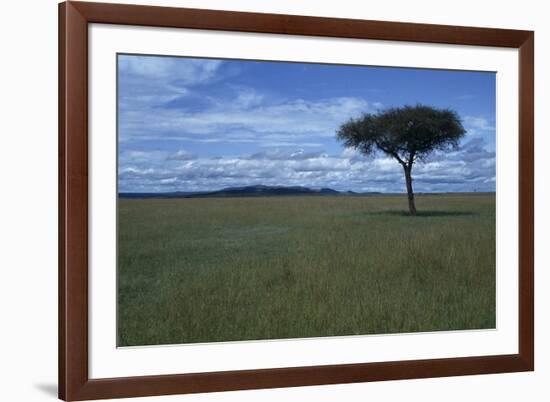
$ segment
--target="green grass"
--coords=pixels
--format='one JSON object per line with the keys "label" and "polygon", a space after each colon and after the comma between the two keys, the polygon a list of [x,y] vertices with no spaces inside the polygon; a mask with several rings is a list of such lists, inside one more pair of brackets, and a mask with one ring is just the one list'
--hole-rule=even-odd
{"label": "green grass", "polygon": [[426,195],[417,197],[418,217],[407,216],[405,196],[331,196],[118,200],[118,346],[309,337],[491,328],[495,328],[495,198],[493,194],[463,195]]}

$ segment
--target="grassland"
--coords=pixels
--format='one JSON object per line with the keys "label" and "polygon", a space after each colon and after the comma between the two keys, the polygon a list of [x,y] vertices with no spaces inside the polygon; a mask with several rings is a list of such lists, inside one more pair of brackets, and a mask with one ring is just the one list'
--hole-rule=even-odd
{"label": "grassland", "polygon": [[491,194],[478,195],[426,195],[417,197],[418,217],[407,216],[405,196],[329,196],[118,200],[118,346],[247,340],[490,328],[495,328],[495,197]]}

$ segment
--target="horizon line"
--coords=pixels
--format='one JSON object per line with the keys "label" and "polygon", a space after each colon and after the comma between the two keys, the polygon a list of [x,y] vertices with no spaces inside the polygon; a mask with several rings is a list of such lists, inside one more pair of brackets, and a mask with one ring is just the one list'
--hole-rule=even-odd
{"label": "horizon line", "polygon": [[[257,185],[252,185],[248,186],[242,186],[228,187],[206,190],[187,191],[185,190],[161,191],[117,191],[117,194],[166,194],[185,193],[189,194],[194,193],[209,193],[232,189],[239,189],[257,187]],[[314,191],[317,190],[331,190],[340,193],[348,193],[365,194],[369,193],[384,194],[394,194],[405,195],[408,193],[404,191],[380,191],[368,190],[364,191],[344,190],[335,190],[329,187],[313,188],[302,186],[265,186],[263,187],[278,188],[296,188],[298,187]],[[462,191],[415,191],[414,194],[450,194],[473,193],[496,193],[496,190],[485,190],[481,191],[471,190],[466,190]]]}

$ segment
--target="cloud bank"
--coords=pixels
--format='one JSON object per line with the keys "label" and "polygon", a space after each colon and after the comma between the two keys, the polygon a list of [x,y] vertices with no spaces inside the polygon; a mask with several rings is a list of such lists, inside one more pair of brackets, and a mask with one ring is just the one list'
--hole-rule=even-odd
{"label": "cloud bank", "polygon": [[[258,184],[292,186],[297,185],[315,188],[328,187],[338,190],[400,192],[405,190],[403,171],[395,161],[382,155],[367,158],[352,150],[343,148],[335,139],[335,132],[341,123],[363,113],[372,113],[384,107],[385,102],[320,88],[301,92],[293,88],[281,89],[271,74],[269,85],[264,85],[267,75],[256,62],[254,72],[243,62],[164,57],[119,56],[119,161],[118,180],[120,192],[208,191],[226,187]],[[495,184],[494,119],[470,114],[462,118],[468,133],[459,150],[449,153],[435,153],[427,160],[416,165],[413,170],[414,186],[417,192],[466,191],[494,191]],[[309,78],[313,67],[308,65]]]}
{"label": "cloud bank", "polygon": [[[206,191],[227,187],[258,184],[291,186],[298,185],[315,188],[328,187],[342,191],[352,190],[358,191],[403,192],[405,188],[402,169],[393,159],[384,157],[366,158],[354,150],[346,150],[334,156],[323,152],[309,152],[303,149],[274,149],[253,154],[206,158],[195,156],[184,150],[173,152],[160,151],[152,152],[126,152],[121,155],[119,175],[119,191],[124,192]],[[447,154],[436,153],[425,162],[415,166],[413,172],[415,190],[420,192],[461,191],[493,191],[495,176],[495,153],[483,149],[481,140],[475,139],[465,144],[461,149]]]}

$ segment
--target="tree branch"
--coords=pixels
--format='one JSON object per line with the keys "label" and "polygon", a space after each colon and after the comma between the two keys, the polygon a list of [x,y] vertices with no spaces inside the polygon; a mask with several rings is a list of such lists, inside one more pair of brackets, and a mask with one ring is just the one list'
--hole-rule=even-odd
{"label": "tree branch", "polygon": [[407,165],[405,161],[403,161],[397,153],[397,152],[391,150],[384,147],[377,141],[375,141],[376,146],[381,150],[386,153],[390,155],[396,159],[401,165],[405,167]]}
{"label": "tree branch", "polygon": [[412,167],[412,163],[413,165],[415,159],[416,151],[412,151],[409,156],[408,163],[410,167]]}

